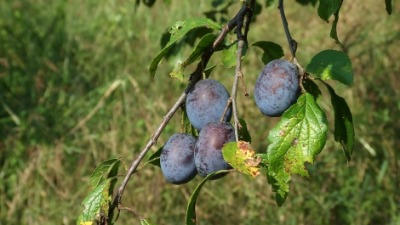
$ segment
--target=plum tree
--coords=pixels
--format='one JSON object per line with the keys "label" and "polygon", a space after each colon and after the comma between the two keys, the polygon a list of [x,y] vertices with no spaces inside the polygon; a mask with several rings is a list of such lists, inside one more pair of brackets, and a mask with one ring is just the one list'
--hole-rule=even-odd
{"label": "plum tree", "polygon": [[196,138],[188,134],[180,133],[176,133],[170,137],[163,147],[161,153],[160,160],[160,164],[162,172],[166,180],[171,183],[176,184],[180,184],[185,183],[191,180],[196,174],[196,170],[194,160],[194,153]]}
{"label": "plum tree", "polygon": [[270,62],[265,66],[257,79],[254,90],[254,96],[257,106],[262,113],[268,116],[279,116],[295,102],[300,94],[299,81],[299,74],[297,66],[285,60],[278,59]]}
{"label": "plum tree", "polygon": [[221,150],[226,142],[230,142],[235,140],[234,129],[230,123],[226,122],[212,122],[208,124],[200,131],[198,139],[195,146],[195,153],[194,155],[196,168],[199,174],[204,177],[213,172],[217,171],[231,168],[229,164],[223,158]]}
{"label": "plum tree", "polygon": [[[345,99],[339,96],[325,80],[335,80],[350,86],[353,82],[352,64],[347,54],[338,50],[326,49],[313,56],[306,66],[298,64],[296,59],[297,41],[292,38],[284,10],[283,0],[276,0],[292,59],[296,64],[280,59],[285,55],[281,45],[268,41],[258,41],[248,46],[248,36],[251,24],[257,15],[256,6],[261,5],[252,0],[240,1],[242,6],[230,20],[223,18],[224,24],[220,24],[211,13],[207,18],[190,18],[178,21],[168,29],[168,34],[163,35],[163,49],[150,61],[149,73],[153,79],[162,59],[174,54],[181,47],[187,44],[194,48],[186,59],[179,60],[169,75],[184,81],[187,67],[195,69],[189,74],[187,87],[166,114],[156,130],[131,165],[115,195],[113,188],[116,183],[120,158],[104,162],[96,170],[89,184],[97,184],[84,201],[85,209],[78,220],[79,224],[92,223],[100,219],[104,225],[113,223],[114,210],[120,209],[122,195],[132,174],[136,171],[177,111],[182,109],[181,131],[197,134],[184,120],[188,118],[191,125],[199,131],[197,141],[195,137],[181,133],[173,135],[161,149],[150,156],[147,162],[157,165],[159,160],[162,172],[168,182],[179,184],[187,182],[197,174],[205,177],[197,187],[189,199],[186,215],[186,224],[193,225],[198,223],[195,212],[195,204],[201,188],[209,179],[216,179],[226,174],[226,169],[234,168],[238,172],[253,176],[262,168],[276,195],[277,205],[283,205],[289,192],[289,183],[292,175],[308,175],[305,163],[314,163],[314,159],[324,147],[327,139],[328,126],[326,114],[319,104],[321,92],[318,84],[328,88],[335,117],[334,139],[342,145],[346,158],[350,160],[354,145],[354,131],[352,115]],[[250,146],[251,138],[244,118],[239,118],[239,109],[237,101],[239,81],[243,86],[244,95],[248,96],[242,62],[248,49],[253,46],[261,48],[264,52],[261,58],[266,65],[258,77],[254,89],[255,102],[260,111],[267,116],[282,116],[281,120],[270,131],[267,137],[268,147],[256,154]],[[339,11],[343,1],[320,1],[317,14],[327,23],[334,16],[330,36],[344,50],[345,48],[338,38],[336,28],[339,18]],[[201,78],[211,76],[214,68],[220,64],[227,68],[235,68],[231,92],[229,93],[223,85],[215,80]],[[388,12],[391,11],[391,1],[386,1]],[[107,193],[109,198],[105,198],[97,193]],[[221,52],[221,57],[213,57],[216,52]],[[147,223],[140,215],[141,223]],[[226,7],[234,5],[227,1]],[[105,212],[104,216],[99,216],[99,212]],[[229,122],[232,113],[232,126]],[[106,180],[102,177],[107,172]]]}
{"label": "plum tree", "polygon": [[[205,79],[196,83],[193,88],[188,94],[186,101],[186,110],[188,118],[191,123],[196,129],[201,130],[207,123],[213,122],[220,121],[221,117],[223,116],[226,104],[229,98],[229,94],[225,87],[219,82],[215,80],[209,79]],[[226,113],[223,121],[229,121],[231,114],[231,108],[229,108]]]}

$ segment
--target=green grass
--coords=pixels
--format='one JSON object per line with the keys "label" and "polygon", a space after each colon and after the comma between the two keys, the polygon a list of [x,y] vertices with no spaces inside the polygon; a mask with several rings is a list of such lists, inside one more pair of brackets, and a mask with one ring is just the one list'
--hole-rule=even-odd
{"label": "green grass", "polygon": [[[175,21],[190,17],[198,17],[210,8],[209,1],[172,1],[170,6],[158,0],[152,8],[134,5],[136,1],[75,1],[15,1],[7,0],[0,3],[0,224],[73,224],[82,208],[80,204],[88,191],[87,184],[91,172],[101,161],[114,157],[121,157],[128,166],[144,146],[178,96],[186,85],[167,76],[174,62],[188,54],[189,48],[161,63],[155,79],[151,81],[146,68],[161,48],[160,41],[162,35]],[[236,173],[206,184],[198,200],[197,211],[200,224],[400,224],[400,157],[398,151],[400,144],[400,103],[399,78],[400,70],[398,42],[400,38],[399,7],[395,4],[393,16],[387,16],[382,2],[356,0],[351,2],[345,0],[339,25],[339,34],[352,60],[355,74],[355,84],[349,89],[332,82],[339,94],[345,97],[353,113],[356,132],[356,144],[352,159],[348,164],[338,144],[333,142],[333,133],[328,134],[329,141],[314,165],[309,165],[310,178],[296,177],[291,181],[291,190],[284,206],[278,207],[274,201],[274,195],[264,176],[252,179]],[[158,168],[149,165],[133,176],[125,192],[122,203],[155,224],[183,224],[187,200],[201,178],[181,186],[167,185]],[[299,43],[298,60],[304,66],[313,55],[324,49],[337,47],[329,37],[330,26],[317,17],[315,8],[287,2],[287,14],[292,34]],[[247,120],[255,150],[266,151],[268,131],[278,120],[263,117],[255,107],[253,97],[243,97],[239,88],[239,114]],[[288,49],[277,9],[263,9],[252,26],[249,36],[250,43],[261,40],[273,41],[282,45],[288,59]],[[252,93],[253,84],[262,65],[260,50],[251,48],[244,61],[243,70],[248,91]],[[180,130],[180,120],[177,114],[166,128],[153,150],[161,146],[171,134]],[[232,84],[234,72],[218,65],[212,76],[228,86]],[[122,211],[118,224],[140,224],[139,220],[128,211]],[[333,117],[328,99],[322,98],[322,106],[331,122]],[[231,7],[229,17],[239,8],[237,4]],[[220,56],[215,54],[212,63]]]}

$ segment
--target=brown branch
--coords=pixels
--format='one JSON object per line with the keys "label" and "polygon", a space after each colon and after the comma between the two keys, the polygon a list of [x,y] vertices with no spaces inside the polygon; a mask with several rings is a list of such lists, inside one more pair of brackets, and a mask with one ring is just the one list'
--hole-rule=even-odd
{"label": "brown branch", "polygon": [[141,220],[145,219],[143,218],[145,217],[140,216],[136,211],[128,207],[124,207],[120,206],[117,208],[120,210],[128,211],[132,213],[132,214]]}
{"label": "brown branch", "polygon": [[[244,40],[246,45],[248,45],[248,34],[251,22],[253,17],[254,11],[255,0],[248,0],[250,1],[246,2],[246,9],[247,7],[246,18],[247,16],[244,26]],[[242,72],[239,75],[239,80],[240,78],[243,88],[244,96],[248,97],[249,95],[247,91],[246,86],[244,80],[244,76]]]}
{"label": "brown branch", "polygon": [[222,115],[220,121],[222,121],[220,122],[225,121],[226,116],[230,106],[231,106],[232,102],[232,100],[230,97],[227,101],[226,105],[224,109],[224,111]]}
{"label": "brown branch", "polygon": [[236,61],[235,76],[233,86],[232,85],[231,98],[230,98],[232,105],[233,117],[234,121],[235,139],[237,141],[239,141],[239,135],[238,130],[239,122],[237,110],[236,100],[237,94],[237,90],[239,77],[243,77],[241,69],[241,59],[243,51],[243,47],[245,42],[244,40],[239,40],[238,43],[237,56]]}
{"label": "brown branch", "polygon": [[[233,118],[234,122],[235,140],[239,142],[239,134],[238,130],[241,125],[238,118],[237,107],[236,101],[237,95],[238,80],[241,79],[242,81],[245,93],[245,96],[248,96],[245,86],[243,73],[241,67],[241,62],[245,45],[247,45],[247,36],[251,20],[252,19],[255,0],[251,0],[245,3],[245,7],[246,11],[238,17],[236,32],[238,41],[238,47],[236,56],[236,60],[235,75],[234,82],[232,87],[231,96],[228,102],[232,104]],[[244,35],[242,32],[242,27],[244,30]],[[244,24],[244,29],[243,27]]]}
{"label": "brown branch", "polygon": [[282,21],[282,22],[284,29],[288,42],[291,53],[293,58],[295,58],[295,56],[297,49],[297,43],[292,37],[289,30],[288,25],[288,24],[284,10],[284,7],[283,0],[279,0],[279,4],[278,8],[279,8]]}
{"label": "brown branch", "polygon": [[131,176],[136,170],[138,166],[152,146],[155,144],[158,138],[161,134],[167,124],[174,114],[185,101],[187,93],[183,92],[177,101],[169,111],[153,135],[144,148],[130,166],[126,175],[123,181],[118,189],[117,194],[114,199],[113,204],[115,208],[115,204],[119,204],[121,201],[121,197],[128,182]]}
{"label": "brown branch", "polygon": [[254,13],[254,10],[255,0],[250,0],[246,5],[247,10],[246,13],[246,17],[247,17],[244,28],[244,35],[246,44],[248,44],[248,42],[247,38],[251,21]]}

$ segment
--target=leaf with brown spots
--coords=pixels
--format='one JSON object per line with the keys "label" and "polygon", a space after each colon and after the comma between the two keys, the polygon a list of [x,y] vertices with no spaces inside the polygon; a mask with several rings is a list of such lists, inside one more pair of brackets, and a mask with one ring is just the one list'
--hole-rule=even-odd
{"label": "leaf with brown spots", "polygon": [[248,142],[242,141],[236,142],[230,142],[224,145],[222,151],[224,159],[234,168],[239,171],[250,176],[255,177],[260,174],[259,170],[259,166],[261,162],[261,158],[255,155],[255,152]]}
{"label": "leaf with brown spots", "polygon": [[268,146],[267,155],[267,160],[268,164],[267,169],[268,182],[272,185],[273,189],[276,193],[276,200],[279,206],[283,204],[289,191],[289,183],[292,174],[297,174],[308,177],[308,173],[304,165],[306,162],[313,163],[316,155],[320,153],[326,142],[327,128],[327,117],[318,105],[314,96],[306,92],[299,97],[298,101],[287,110],[282,116],[281,120],[277,125],[270,133],[268,138],[271,144]]}

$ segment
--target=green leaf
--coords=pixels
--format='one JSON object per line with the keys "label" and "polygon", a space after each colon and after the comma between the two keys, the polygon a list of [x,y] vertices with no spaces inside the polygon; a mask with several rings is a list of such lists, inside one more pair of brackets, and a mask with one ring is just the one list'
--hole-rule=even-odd
{"label": "green leaf", "polygon": [[235,66],[236,66],[237,50],[238,49],[237,45],[237,41],[234,42],[227,46],[226,47],[222,52],[222,61],[223,65],[227,68],[231,68]]}
{"label": "green leaf", "polygon": [[149,157],[146,163],[149,163],[156,166],[160,167],[160,158],[163,147],[163,146],[161,147]]}
{"label": "green leaf", "polygon": [[201,189],[206,182],[207,181],[211,179],[215,176],[216,176],[228,173],[230,171],[228,170],[219,170],[221,171],[217,171],[206,176],[196,188],[192,194],[189,200],[189,202],[186,211],[186,225],[195,225],[197,224],[196,220],[196,216],[195,207],[197,199]]}
{"label": "green leaf", "polygon": [[350,86],[353,82],[352,64],[348,56],[344,52],[333,50],[324,50],[313,57],[310,62],[306,67],[306,71],[313,74],[317,77],[323,80],[332,79],[336,80],[342,83]]}
{"label": "green leaf", "polygon": [[239,140],[251,143],[252,140],[249,132],[247,128],[247,124],[244,119],[240,118],[239,119],[240,127],[238,131],[239,135]]}
{"label": "green leaf", "polygon": [[303,82],[303,86],[305,90],[309,93],[315,97],[313,98],[317,98],[321,95],[321,91],[315,82],[314,82],[310,79],[304,79]]}
{"label": "green leaf", "polygon": [[260,48],[264,51],[262,56],[262,60],[264,64],[266,64],[275,59],[278,59],[284,56],[284,52],[281,46],[273,42],[265,41],[259,41],[252,44],[252,46],[255,46]]}
{"label": "green leaf", "polygon": [[209,33],[202,37],[192,53],[190,54],[188,58],[183,64],[184,68],[185,67],[193,63],[199,59],[204,51],[211,46],[215,40],[217,36],[215,34]]}
{"label": "green leaf", "polygon": [[216,65],[214,65],[204,70],[204,74],[206,78],[208,78],[213,70],[215,69]]}
{"label": "green leaf", "polygon": [[279,206],[283,204],[289,191],[289,183],[292,174],[298,174],[304,176],[309,176],[304,164],[307,162],[313,163],[316,155],[320,153],[326,142],[327,128],[327,120],[326,116],[316,102],[316,99],[310,94],[306,92],[299,97],[297,102],[293,105],[283,114],[280,122],[271,131],[268,138],[271,143],[268,147],[267,153],[268,157],[268,163],[267,174],[268,180],[276,194],[276,200]]}
{"label": "green leaf", "polygon": [[265,0],[266,7],[269,8],[277,8],[278,6],[278,0]]}
{"label": "green leaf", "polygon": [[111,179],[110,183],[109,192],[111,196],[113,193],[114,188],[117,182],[117,178],[120,164],[121,164],[121,160],[120,159],[114,163],[110,168],[107,175],[107,179]]}
{"label": "green leaf", "polygon": [[208,33],[202,37],[197,45],[193,51],[186,60],[178,65],[178,69],[170,73],[171,78],[172,77],[177,78],[182,81],[183,81],[184,75],[184,69],[189,65],[193,63],[200,58],[204,51],[212,45],[216,37],[216,35],[211,33]]}
{"label": "green leaf", "polygon": [[149,68],[149,72],[152,78],[154,78],[158,65],[161,60],[168,52],[173,45],[175,43],[185,36],[188,32],[194,29],[202,27],[205,27],[216,30],[220,30],[221,29],[220,25],[213,21],[209,19],[205,18],[191,18],[193,19],[188,19],[184,21],[179,21],[174,25],[170,28],[170,32],[171,36],[169,41],[166,45],[156,56],[152,61]]}
{"label": "green leaf", "polygon": [[114,187],[117,181],[116,177],[117,177],[121,160],[115,158],[104,161],[97,166],[95,170],[92,174],[90,178],[89,185],[91,190],[85,199],[82,204],[86,207],[78,219],[78,224],[91,224],[95,219],[99,219],[100,211],[106,218],[109,216],[108,213],[109,202],[110,202]]}
{"label": "green leaf", "polygon": [[182,65],[179,61],[178,64],[180,64],[175,67],[174,71],[170,72],[170,76],[179,80],[182,82],[184,81],[184,69],[182,69]]}
{"label": "green leaf", "polygon": [[143,0],[143,2],[146,6],[151,7],[153,6],[156,0]]}
{"label": "green leaf", "polygon": [[[186,107],[187,106],[183,105],[181,107],[181,133],[186,133],[191,135],[195,137],[197,137],[199,133],[198,133],[197,129],[194,128],[189,119],[186,112]],[[206,70],[203,72],[206,73]]]}
{"label": "green leaf", "polygon": [[85,208],[78,218],[77,223],[79,225],[93,224],[94,221],[98,221],[102,218],[107,218],[108,213],[109,209],[109,205],[111,201],[111,196],[109,191],[112,180],[116,179],[105,179],[93,189],[90,192],[83,201],[82,204]]}
{"label": "green leaf", "polygon": [[385,0],[386,10],[389,15],[391,15],[392,11],[392,0]]}
{"label": "green leaf", "polygon": [[335,141],[339,142],[342,146],[345,154],[348,161],[350,161],[351,157],[354,147],[354,140],[355,134],[354,127],[352,119],[352,114],[344,98],[337,95],[332,87],[328,83],[323,82],[327,87],[330,93],[331,97],[331,102],[334,110],[335,120],[335,124],[334,133]]}
{"label": "green leaf", "polygon": [[318,14],[321,18],[327,22],[329,21],[329,17],[335,12],[337,11],[340,6],[342,2],[342,0],[320,0],[320,3],[318,9]]}
{"label": "green leaf", "polygon": [[235,169],[240,172],[250,176],[255,177],[260,174],[259,169],[259,165],[263,159],[255,155],[255,152],[248,142],[242,141],[238,142],[231,142],[227,143],[223,146],[222,153],[225,160]]}
{"label": "green leaf", "polygon": [[117,161],[113,164],[111,166],[108,172],[107,177],[108,178],[113,178],[117,177],[119,169],[120,163],[121,165],[121,161],[119,158],[118,161]]}
{"label": "green leaf", "polygon": [[339,12],[342,4],[342,0],[338,8],[334,13],[334,21],[333,21],[330,33],[330,37],[335,40],[336,44],[337,44],[341,47],[342,51],[344,48],[343,44],[340,41],[337,34],[337,26],[339,19]]}
{"label": "green leaf", "polygon": [[145,219],[141,219],[140,222],[141,225],[155,225],[149,222]]}
{"label": "green leaf", "polygon": [[[101,182],[104,180],[104,177],[110,178],[111,177],[115,177],[117,174],[120,163],[120,159],[114,158],[115,159],[111,159],[104,161],[97,166],[92,174],[90,178],[90,187],[93,188],[97,186]],[[104,174],[107,173],[106,175]]]}

